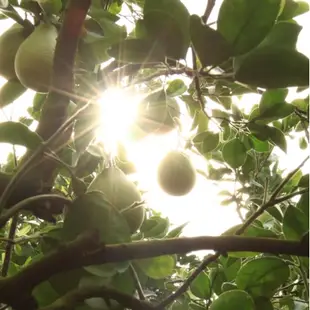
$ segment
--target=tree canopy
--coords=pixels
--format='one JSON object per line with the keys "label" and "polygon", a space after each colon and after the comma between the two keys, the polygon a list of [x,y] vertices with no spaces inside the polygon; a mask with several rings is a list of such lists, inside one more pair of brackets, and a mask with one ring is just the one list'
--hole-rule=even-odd
{"label": "tree canopy", "polygon": [[[29,310],[78,310],[107,309],[160,310],[164,309],[257,310],[309,310],[309,175],[303,168],[309,157],[295,163],[291,172],[280,168],[277,151],[287,152],[289,138],[298,140],[300,152],[309,148],[309,58],[295,48],[302,27],[295,18],[309,11],[308,2],[288,0],[222,0],[216,21],[209,18],[216,4],[214,0],[206,0],[204,13],[192,15],[180,0],[0,0],[0,19],[14,22],[0,37],[0,74],[6,81],[0,89],[0,108],[8,107],[29,90],[34,91],[26,113],[17,120],[0,122],[0,144],[25,147],[25,154],[18,156],[14,150],[0,170],[0,250],[1,254],[0,309]],[[111,89],[127,92],[129,109],[118,112],[125,114],[136,109],[134,119],[126,129],[127,138],[133,143],[152,137],[160,138],[174,131],[177,146],[164,157],[158,167],[157,182],[166,194],[182,198],[194,189],[198,174],[217,183],[228,182],[235,185],[233,191],[224,188],[220,193],[224,218],[225,206],[235,208],[241,222],[217,236],[184,237],[183,231],[187,223],[174,227],[169,219],[148,204],[147,197],[132,177],[136,171],[124,145],[110,132],[104,131],[114,146],[113,151],[102,141],[98,140],[98,127],[104,126],[101,115],[105,113],[100,96]],[[248,94],[255,94],[258,99],[250,109],[244,109],[239,102]],[[130,103],[130,92],[140,94],[139,102]],[[195,163],[197,156],[205,162],[205,169],[198,169]],[[126,118],[112,119],[119,127]],[[210,250],[206,256],[199,255],[199,250]],[[293,101],[287,96],[293,91],[295,95]]]}

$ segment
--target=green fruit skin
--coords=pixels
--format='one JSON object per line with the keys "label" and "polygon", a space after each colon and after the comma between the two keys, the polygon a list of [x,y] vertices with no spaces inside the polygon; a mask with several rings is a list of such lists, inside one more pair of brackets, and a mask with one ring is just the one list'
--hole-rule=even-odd
{"label": "green fruit skin", "polygon": [[16,54],[21,44],[22,44],[26,37],[24,34],[24,30],[22,26],[18,24],[15,24],[0,36],[0,75],[9,80],[16,78],[14,63]]}
{"label": "green fruit skin", "polygon": [[[120,211],[128,207],[134,203],[142,200],[141,194],[137,188],[134,183],[132,183],[120,169],[116,167],[111,167],[103,170],[93,181],[88,187],[88,191],[98,190],[102,192],[106,197],[109,202],[113,205]],[[145,214],[145,210],[143,206],[140,206],[133,209],[122,212],[126,219],[132,233],[136,232],[140,227],[144,219]]]}
{"label": "green fruit skin", "polygon": [[45,93],[49,91],[52,76],[54,55],[56,44],[56,40],[58,35],[57,30],[52,24],[40,24],[26,40],[20,45],[15,58],[15,71],[18,78],[24,86],[38,92]]}
{"label": "green fruit skin", "polygon": [[177,196],[182,196],[188,194],[193,188],[196,182],[196,174],[195,169],[188,156],[181,152],[175,151],[170,151],[164,158],[159,165],[157,173],[158,182],[160,186],[164,191],[170,195]]}

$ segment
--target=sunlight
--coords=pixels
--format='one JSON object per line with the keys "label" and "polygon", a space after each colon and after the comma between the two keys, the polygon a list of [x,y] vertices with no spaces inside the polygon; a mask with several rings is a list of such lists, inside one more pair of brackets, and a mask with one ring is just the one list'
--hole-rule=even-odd
{"label": "sunlight", "polygon": [[142,97],[138,95],[133,91],[124,90],[117,88],[110,88],[104,92],[98,101],[101,108],[101,125],[98,130],[98,139],[105,143],[106,147],[111,153],[115,152],[117,142],[124,142],[129,128],[134,122],[136,117],[138,104]]}

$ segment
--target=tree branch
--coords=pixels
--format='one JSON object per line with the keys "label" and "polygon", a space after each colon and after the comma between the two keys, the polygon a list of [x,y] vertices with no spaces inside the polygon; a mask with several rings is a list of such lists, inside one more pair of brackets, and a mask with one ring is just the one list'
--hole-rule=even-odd
{"label": "tree branch", "polygon": [[154,310],[154,307],[149,303],[145,301],[142,301],[134,297],[111,288],[104,286],[99,286],[95,287],[87,287],[73,290],[63,296],[48,306],[44,307],[38,310],[74,310],[76,306],[77,306],[85,300],[91,298],[96,297],[100,297],[106,300],[114,300],[124,307],[135,310]]}
{"label": "tree branch", "polygon": [[[2,277],[6,277],[8,272],[11,259],[12,250],[13,248],[13,244],[11,243],[7,243],[5,249],[5,254],[3,262],[1,271],[1,275]],[[14,239],[19,218],[17,213],[13,218],[10,227],[8,237],[8,239]]]}
{"label": "tree branch", "polygon": [[42,201],[55,201],[61,204],[65,205],[69,205],[73,202],[71,200],[59,195],[51,194],[47,194],[45,195],[40,195],[31,197],[21,201],[9,209],[3,214],[0,217],[0,228],[2,228],[7,222],[10,218],[16,214],[21,210],[26,208],[26,207],[30,205],[35,206],[37,202]]}
{"label": "tree branch", "polygon": [[[55,51],[51,90],[43,106],[39,124],[36,131],[44,140],[49,139],[61,126],[65,121],[67,117],[67,110],[71,96],[73,96],[73,91],[74,79],[73,72],[75,56],[82,27],[91,2],[90,0],[70,0],[66,9],[62,26],[58,38]],[[55,172],[56,166],[55,162],[45,160],[40,162],[23,177],[36,184],[48,184],[51,189],[55,176]],[[8,197],[8,188],[13,187],[14,180],[11,181],[3,193],[0,207],[4,205],[5,201]],[[57,143],[65,144],[71,135],[71,128],[62,133],[62,140]],[[36,215],[44,219],[50,220],[52,215],[43,213],[49,213],[43,209],[38,211]],[[34,153],[28,151],[22,160],[20,170],[24,165],[28,160]],[[34,196],[34,193],[30,192],[28,197]]]}
{"label": "tree branch", "polygon": [[207,19],[208,20],[215,5],[216,0],[208,0],[207,3],[207,5],[204,13],[202,17],[203,22],[206,23],[207,23]]}

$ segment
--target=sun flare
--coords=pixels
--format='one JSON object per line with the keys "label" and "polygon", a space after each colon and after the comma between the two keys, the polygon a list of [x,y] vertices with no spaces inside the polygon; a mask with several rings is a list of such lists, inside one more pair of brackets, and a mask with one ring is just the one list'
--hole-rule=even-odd
{"label": "sun flare", "polygon": [[104,142],[112,153],[115,149],[117,142],[123,142],[126,140],[129,128],[135,121],[137,114],[137,108],[140,101],[141,97],[133,91],[124,90],[117,88],[110,88],[104,92],[98,101],[101,108],[101,125],[98,130],[98,139]]}

